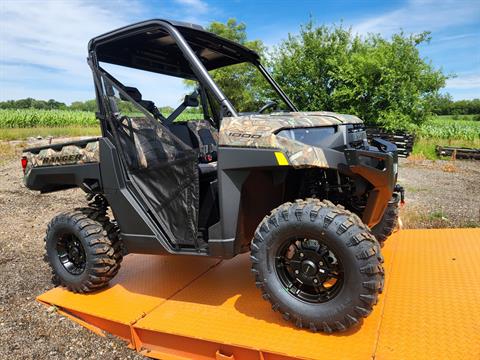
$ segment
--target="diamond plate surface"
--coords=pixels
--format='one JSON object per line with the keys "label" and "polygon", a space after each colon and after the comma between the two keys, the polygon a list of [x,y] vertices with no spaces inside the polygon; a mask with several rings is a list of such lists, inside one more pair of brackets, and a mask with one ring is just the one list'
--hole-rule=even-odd
{"label": "diamond plate surface", "polygon": [[228,261],[193,257],[171,256],[128,255],[117,277],[109,288],[89,295],[73,294],[61,288],[52,289],[39,297],[42,302],[88,315],[84,320],[125,338],[125,330],[118,330],[114,324],[126,324],[137,332],[132,342],[147,346],[136,350],[148,352],[148,344],[157,349],[156,356],[160,358],[185,358],[170,356],[167,343],[152,343],[146,338],[167,340],[169,334],[177,339],[196,339],[198,345],[202,342],[263,351],[267,354],[281,354],[292,358],[313,359],[463,359],[480,359],[480,229],[443,229],[439,230],[403,230],[389,238],[383,251],[385,257],[386,277],[385,290],[372,314],[363,322],[362,326],[344,333],[329,335],[296,329],[271,310],[269,304],[261,299],[260,292],[255,288],[248,257],[244,255]]}
{"label": "diamond plate surface", "polygon": [[75,311],[124,324],[130,324],[166,300],[217,263],[220,260],[196,257],[180,257],[131,254],[126,257],[119,272],[106,289],[89,294],[75,294],[61,287],[55,288],[39,296],[38,300],[61,308]]}
{"label": "diamond plate surface", "polygon": [[389,274],[390,283],[386,295],[386,301],[375,359],[413,359],[417,360],[428,359],[480,359],[480,229],[440,229],[436,230],[407,230],[399,232],[396,236],[397,245],[392,268]]}
{"label": "diamond plate surface", "polygon": [[[239,347],[250,348],[297,358],[312,359],[368,359],[373,355],[383,306],[383,294],[372,314],[364,321],[361,327],[346,332],[329,335],[322,333],[313,333],[307,330],[298,329],[282,319],[279,313],[273,312],[268,302],[262,300],[260,291],[254,286],[254,277],[250,274],[250,257],[246,254],[221,263],[210,270],[203,276],[135,323],[134,328],[199,338],[221,344],[232,344]],[[395,241],[391,241],[383,251],[388,268]]]}

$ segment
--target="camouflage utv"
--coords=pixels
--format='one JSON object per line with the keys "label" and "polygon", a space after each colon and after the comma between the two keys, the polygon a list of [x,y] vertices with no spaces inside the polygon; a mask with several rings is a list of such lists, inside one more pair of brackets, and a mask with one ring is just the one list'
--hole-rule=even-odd
{"label": "camouflage utv", "polygon": [[[47,259],[52,268],[55,282],[75,292],[92,292],[104,287],[118,272],[123,255],[130,253],[203,256],[227,259],[249,251],[256,285],[273,308],[297,326],[325,332],[341,331],[357,324],[371,312],[385,283],[380,244],[392,231],[395,225],[399,198],[397,180],[397,155],[395,146],[378,138],[368,144],[362,120],[354,116],[325,112],[299,112],[262,65],[256,53],[236,43],[207,32],[197,25],[163,20],[151,20],[124,27],[92,39],[88,46],[88,59],[93,75],[102,136],[94,139],[27,149],[22,160],[26,187],[46,193],[76,187],[83,189],[90,200],[90,206],[57,215],[48,226],[45,242]],[[195,88],[170,115],[161,114],[154,102],[143,99],[139,89],[121,83],[105,69],[105,63],[186,79]],[[247,65],[260,74],[269,87],[270,98],[261,106],[262,97],[253,94],[255,109],[247,109],[227,96],[212,78],[212,72],[238,64]],[[181,122],[178,116],[188,108],[197,108],[197,118]],[[121,110],[127,103],[136,110],[130,114]]]}

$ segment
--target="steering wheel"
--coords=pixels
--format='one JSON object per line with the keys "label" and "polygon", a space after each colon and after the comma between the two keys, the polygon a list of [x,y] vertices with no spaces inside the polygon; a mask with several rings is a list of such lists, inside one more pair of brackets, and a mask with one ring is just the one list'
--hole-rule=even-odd
{"label": "steering wheel", "polygon": [[259,114],[261,114],[265,112],[267,110],[271,108],[277,108],[275,107],[279,104],[275,101],[267,101],[266,104],[261,107],[258,111]]}

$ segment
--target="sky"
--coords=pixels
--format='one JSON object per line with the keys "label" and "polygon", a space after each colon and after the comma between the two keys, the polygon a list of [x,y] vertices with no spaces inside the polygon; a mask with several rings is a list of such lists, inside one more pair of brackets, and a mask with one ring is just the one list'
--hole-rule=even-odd
{"label": "sky", "polygon": [[[261,39],[269,48],[277,45],[290,34],[298,34],[299,27],[312,17],[317,24],[342,24],[359,34],[378,33],[387,38],[396,32],[414,33],[431,30],[432,41],[419,47],[421,55],[446,74],[456,75],[448,80],[444,92],[450,93],[454,99],[480,98],[480,0],[393,0],[388,1],[352,0],[224,0],[160,0],[156,1],[140,0],[108,0],[104,1],[84,0],[0,0],[0,100],[15,99],[30,97],[38,99],[53,99],[67,103],[94,98],[91,74],[86,61],[88,40],[100,34],[131,23],[153,18],[172,19],[206,25],[212,21],[225,21],[232,17],[246,24],[249,39]],[[181,81],[143,72],[126,70],[113,66],[108,69],[126,85],[135,84],[147,98],[154,99],[159,105],[174,105],[185,90]]]}

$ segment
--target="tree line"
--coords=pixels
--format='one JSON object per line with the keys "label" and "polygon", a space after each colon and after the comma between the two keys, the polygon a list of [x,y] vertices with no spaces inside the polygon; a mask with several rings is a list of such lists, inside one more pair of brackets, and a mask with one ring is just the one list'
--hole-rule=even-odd
{"label": "tree line", "polygon": [[[95,99],[83,101],[73,101],[70,106],[52,99],[48,100],[39,100],[31,98],[25,98],[27,99],[11,100],[0,102],[0,109],[28,109],[51,110],[65,110],[80,111],[93,112],[97,111],[97,104]],[[133,104],[125,101],[119,101],[118,105],[121,112],[134,112],[137,110]],[[165,106],[158,109],[162,112],[171,113],[174,109],[169,106]]]}
{"label": "tree line", "polygon": [[66,110],[87,111],[92,112],[96,111],[97,107],[96,100],[79,101],[75,101],[70,105],[66,105],[65,103],[57,101],[53,99],[47,100],[39,100],[31,98],[27,98],[25,99],[13,100],[9,100],[0,102],[0,109],[28,109],[51,110]]}
{"label": "tree line", "polygon": [[434,114],[441,115],[480,115],[480,99],[464,100],[460,100],[454,101],[449,94],[445,94],[447,95],[440,96],[433,101],[432,110]]}

